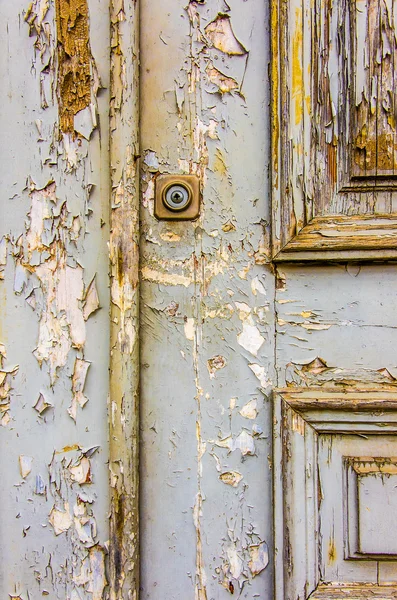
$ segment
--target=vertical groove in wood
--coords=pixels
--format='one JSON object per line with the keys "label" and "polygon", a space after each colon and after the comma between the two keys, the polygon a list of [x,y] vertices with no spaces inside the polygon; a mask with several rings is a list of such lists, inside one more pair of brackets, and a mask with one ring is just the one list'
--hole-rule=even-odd
{"label": "vertical groove in wood", "polygon": [[110,600],[137,599],[139,594],[139,365],[139,172],[138,164],[139,154],[139,3],[135,0],[110,0],[111,28],[111,77],[110,132],[111,211],[110,240],[111,312],[110,367],[110,386],[109,409],[111,511],[110,516],[110,563],[109,568]]}

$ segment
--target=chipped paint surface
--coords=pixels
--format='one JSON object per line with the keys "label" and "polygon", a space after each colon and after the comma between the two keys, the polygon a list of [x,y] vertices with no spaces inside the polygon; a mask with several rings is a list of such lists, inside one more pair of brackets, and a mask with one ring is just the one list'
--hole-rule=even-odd
{"label": "chipped paint surface", "polygon": [[110,550],[109,563],[110,599],[129,598],[135,600],[139,593],[139,483],[138,464],[139,442],[139,327],[138,249],[139,241],[139,171],[137,164],[139,153],[138,119],[139,115],[138,77],[139,41],[139,16],[137,3],[118,0],[110,0],[111,49],[110,144],[111,207],[109,248],[110,262],[111,329],[110,334],[110,387],[108,411],[110,448],[109,453],[109,472],[111,493],[110,504]]}
{"label": "chipped paint surface", "polygon": [[[2,164],[1,175],[3,201],[0,237],[0,394],[2,445],[3,462],[0,501],[7,518],[0,524],[0,586],[2,597],[28,598],[43,597],[76,600],[102,600],[108,594],[105,567],[108,550],[108,451],[106,413],[108,349],[107,286],[108,256],[108,168],[107,136],[108,92],[98,99],[99,74],[107,86],[108,75],[106,2],[33,0],[2,4],[0,18],[5,28],[1,37],[4,77],[1,95]],[[99,134],[99,118],[104,126]]]}
{"label": "chipped paint surface", "polygon": [[[0,416],[3,461],[0,500],[5,516],[0,523],[0,587],[4,597],[26,600],[45,596],[61,600],[138,600],[309,597],[309,577],[303,576],[302,595],[274,588],[274,564],[281,559],[283,573],[304,573],[302,566],[337,577],[343,552],[338,518],[323,518],[322,567],[312,551],[294,565],[295,539],[307,540],[315,528],[285,533],[286,555],[273,550],[273,513],[284,524],[298,506],[297,524],[332,505],[322,478],[318,483],[306,414],[284,412],[287,481],[285,502],[272,495],[272,475],[282,463],[272,456],[272,395],[275,387],[366,392],[375,383],[393,394],[397,386],[395,301],[396,277],[393,265],[276,266],[269,263],[270,194],[274,191],[274,212],[285,211],[272,236],[295,251],[340,247],[347,231],[350,244],[371,244],[374,235],[395,245],[394,182],[396,153],[394,108],[395,1],[275,2],[270,16],[266,2],[230,0],[176,2],[165,11],[162,0],[18,0],[0,6],[3,28],[1,61],[6,78],[1,94],[3,212],[0,224]],[[194,222],[157,222],[152,213],[156,179],[161,173],[197,174],[203,198],[200,217]],[[389,456],[363,452],[349,462],[366,493],[396,476],[394,437],[388,436]],[[316,448],[329,474],[339,444],[326,438]],[[393,560],[377,569],[377,580],[394,591]],[[271,62],[272,99],[269,95],[270,44],[274,55],[286,48],[282,74]],[[360,66],[351,81],[350,104],[344,98],[350,54]],[[314,513],[290,497],[303,491],[305,502],[319,495]],[[293,211],[282,205],[283,194],[293,199]],[[333,597],[320,584],[316,597]],[[365,431],[351,442],[366,445]],[[353,173],[348,191],[338,191]],[[291,468],[297,448],[296,474]]]}
{"label": "chipped paint surface", "polygon": [[[271,543],[271,513],[269,455],[270,406],[266,392],[273,380],[274,321],[271,309],[275,279],[265,261],[270,249],[264,225],[267,216],[266,129],[261,106],[269,101],[257,73],[266,78],[268,57],[264,25],[268,15],[260,2],[238,6],[219,2],[179,4],[165,15],[161,1],[141,2],[142,67],[141,72],[142,165],[141,326],[141,396],[142,424],[141,482],[142,561],[141,599],[192,598],[203,600],[232,596],[246,598],[269,596],[272,583],[262,544]],[[161,173],[194,173],[199,176],[203,194],[202,214],[196,222],[157,222],[153,217],[154,180]],[[156,104],[144,101],[156,96]]]}
{"label": "chipped paint surface", "polygon": [[[273,190],[273,254],[277,260],[346,260],[376,258],[395,258],[396,195],[395,180],[397,153],[395,106],[395,62],[397,54],[396,29],[396,8],[394,0],[367,0],[326,2],[296,1],[285,3],[274,0],[272,4],[272,18],[276,33],[272,49],[272,133],[273,155],[272,176],[275,184]],[[375,224],[380,216],[384,220],[379,230]]]}

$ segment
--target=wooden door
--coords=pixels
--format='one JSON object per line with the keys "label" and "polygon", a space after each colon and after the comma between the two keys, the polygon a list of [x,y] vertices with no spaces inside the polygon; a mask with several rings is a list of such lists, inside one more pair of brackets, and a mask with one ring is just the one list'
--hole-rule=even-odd
{"label": "wooden door", "polygon": [[[274,399],[275,598],[280,599],[397,597],[397,549],[395,545],[396,461],[396,420],[395,353],[391,333],[395,295],[395,267],[381,262],[395,257],[396,239],[396,100],[395,75],[397,2],[378,0],[339,1],[335,2],[275,2],[273,16],[278,25],[273,40],[273,258],[284,273],[282,288],[289,295],[279,313],[276,367],[284,372]],[[309,262],[310,266],[294,267],[283,264]]]}
{"label": "wooden door", "polygon": [[[269,155],[269,85],[267,72],[269,57],[269,10],[263,2],[180,2],[169,4],[153,0],[141,2],[141,151],[142,157],[141,278],[141,597],[146,599],[181,598],[265,597],[272,589],[271,412],[270,392],[274,381],[274,276],[269,260],[268,227],[270,218]],[[153,206],[156,182],[161,173],[198,175],[202,192],[201,215],[196,221],[156,221]]]}
{"label": "wooden door", "polygon": [[[395,267],[385,261],[396,258],[394,74],[396,3],[377,0],[322,2],[275,2],[269,6],[261,2],[195,2],[165,10],[160,2],[142,3],[142,94],[141,98],[142,154],[142,444],[141,449],[142,597],[251,598],[301,599],[332,598],[396,597],[395,528],[396,393],[395,382]],[[203,192],[201,215],[197,221],[180,223],[155,220],[153,206],[156,180],[162,173],[197,173]]]}
{"label": "wooden door", "polygon": [[[395,115],[396,0],[271,0],[53,0],[0,2],[1,85],[0,354],[0,436],[1,450],[0,587],[2,598],[78,600],[180,600],[350,598],[396,598],[397,592],[395,529],[397,330],[396,299],[396,150]],[[190,221],[156,220],[153,203],[158,180],[165,173],[196,176],[201,189],[200,218]]]}

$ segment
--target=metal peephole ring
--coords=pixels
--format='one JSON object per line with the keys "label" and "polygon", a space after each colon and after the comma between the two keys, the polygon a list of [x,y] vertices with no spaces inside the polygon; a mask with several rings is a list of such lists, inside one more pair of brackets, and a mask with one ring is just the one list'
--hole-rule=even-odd
{"label": "metal peephole ring", "polygon": [[184,183],[173,183],[165,188],[163,192],[163,201],[167,208],[173,211],[182,211],[186,209],[191,202],[193,195],[192,188],[191,190],[190,186]]}
{"label": "metal peephole ring", "polygon": [[198,218],[200,214],[200,181],[196,174],[172,174],[164,173],[157,176],[155,180],[154,215],[158,220],[177,221],[192,221]]}

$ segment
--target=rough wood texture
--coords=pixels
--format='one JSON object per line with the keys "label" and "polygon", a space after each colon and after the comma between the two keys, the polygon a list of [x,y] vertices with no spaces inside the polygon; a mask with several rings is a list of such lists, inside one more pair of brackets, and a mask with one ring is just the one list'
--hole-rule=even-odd
{"label": "rough wood texture", "polygon": [[[396,186],[395,68],[397,3],[391,0],[322,1],[286,2],[273,0],[273,22],[278,24],[278,41],[273,42],[273,204],[274,210],[273,233],[273,251],[275,260],[395,259],[397,197]],[[380,227],[372,225],[371,219],[383,221]]]}
{"label": "rough wood texture", "polygon": [[56,0],[57,38],[58,72],[58,84],[57,88],[59,104],[59,123],[61,131],[70,133],[74,131],[74,117],[77,113],[90,105],[91,101],[91,53],[89,39],[88,7],[87,0]]}
{"label": "rough wood texture", "polygon": [[110,259],[111,320],[109,421],[110,451],[109,463],[111,494],[110,517],[110,547],[109,576],[111,600],[136,599],[139,593],[139,402],[139,237],[139,170],[137,164],[139,156],[139,68],[138,64],[139,48],[139,20],[138,3],[133,0],[112,0],[110,4],[111,26],[111,78],[110,133],[111,213],[109,249]]}

